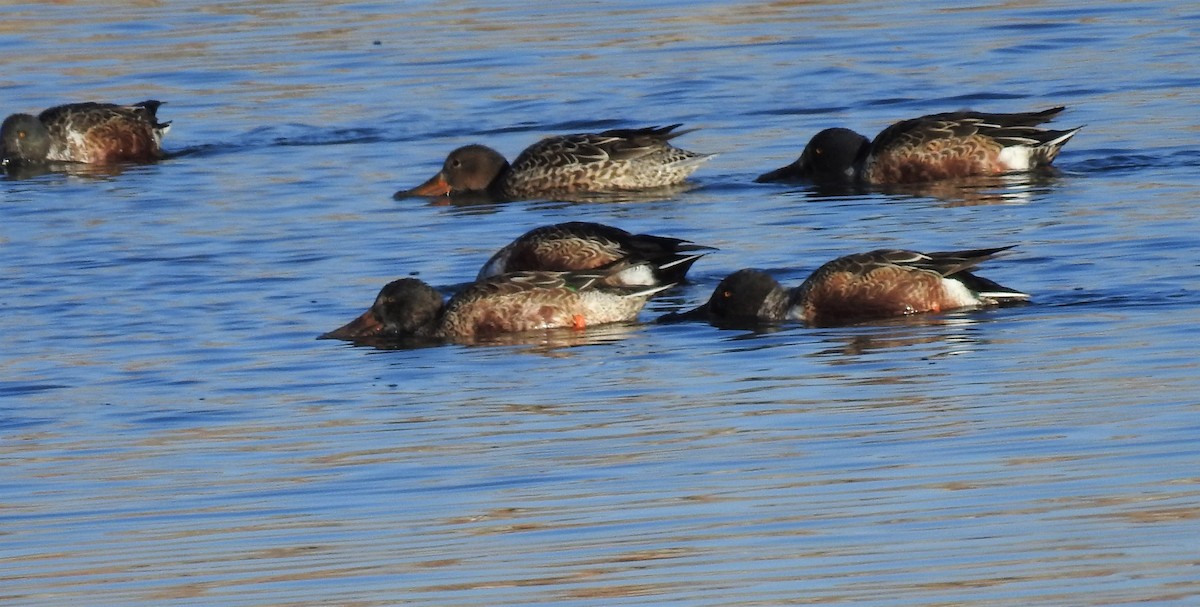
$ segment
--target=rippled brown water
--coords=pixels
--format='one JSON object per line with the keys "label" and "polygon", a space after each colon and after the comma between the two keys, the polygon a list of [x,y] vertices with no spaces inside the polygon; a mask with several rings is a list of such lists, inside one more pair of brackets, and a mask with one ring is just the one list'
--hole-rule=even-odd
{"label": "rippled brown water", "polygon": [[[4,112],[29,111],[68,101],[164,99],[174,157],[156,165],[0,180],[0,332],[0,603],[7,605],[468,605],[523,604],[1194,605],[1200,592],[1195,536],[1200,506],[1196,330],[1200,325],[1197,150],[1196,9],[1183,4],[1014,4],[943,7],[897,3],[562,3],[534,8],[482,3],[78,3],[0,8]],[[690,284],[650,303],[641,324],[476,345],[381,351],[314,339],[360,312],[388,280],[414,272],[440,287],[467,281],[491,253],[527,228],[569,220],[597,221],[721,247],[694,267]],[[765,267],[793,286],[824,260],[885,245],[934,250],[1018,244],[982,274],[1035,295],[1030,306],[828,329],[787,326],[759,334],[650,320],[704,300],[721,277],[740,267]],[[1087,126],[1060,156],[1058,176],[832,197],[810,188],[752,184],[754,175],[792,161],[812,132],[838,124],[873,134],[894,120],[951,109],[1028,110],[1068,104],[1060,124]],[[454,146],[483,141],[511,155],[544,134],[677,122],[701,129],[678,143],[719,156],[696,174],[696,188],[656,200],[454,206],[391,200],[391,193],[426,179]]]}

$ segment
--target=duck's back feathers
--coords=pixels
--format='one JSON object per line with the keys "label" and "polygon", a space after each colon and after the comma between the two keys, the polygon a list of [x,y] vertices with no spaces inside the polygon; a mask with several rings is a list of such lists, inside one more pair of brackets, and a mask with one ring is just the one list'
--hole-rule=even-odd
{"label": "duck's back feathers", "polygon": [[633,234],[616,227],[590,222],[568,222],[534,228],[501,249],[484,264],[478,275],[479,279],[514,271],[578,271],[599,269],[620,261],[636,262],[645,261],[647,265],[635,265],[630,269],[614,276],[621,285],[652,285],[680,282],[695,261],[713,249],[681,239],[644,234]]}
{"label": "duck's back feathers", "polygon": [[908,184],[1029,170],[1049,165],[1064,145],[1079,129],[1053,130],[1040,126],[1065,110],[1060,106],[1036,112],[1012,113],[990,113],[967,111],[933,114],[900,121],[888,126],[871,141],[846,128],[831,128],[818,132],[810,141],[799,158],[790,165],[761,175],[755,180],[759,182],[806,180],[824,184],[861,183],[880,185]]}
{"label": "duck's back feathers", "polygon": [[135,104],[126,106],[101,103],[82,103],[57,106],[43,111],[38,117],[49,133],[51,143],[46,160],[100,164],[123,161],[146,162],[162,158],[161,141],[171,124],[159,122],[156,115],[161,102],[152,99]]}
{"label": "duck's back feathers", "polygon": [[700,154],[674,147],[667,141],[690,131],[671,132],[680,125],[636,129],[616,129],[594,134],[572,134],[545,138],[526,149],[512,162],[510,170],[503,176],[503,193],[514,198],[529,197],[548,192],[606,191],[648,189],[679,184],[713,155]]}
{"label": "duck's back feathers", "polygon": [[1051,163],[1061,148],[1079,129],[1062,131],[1048,129],[1038,126],[1064,111],[1062,106],[1037,112],[1002,114],[966,111],[930,115],[898,122],[883,130],[872,142],[870,156],[864,168],[864,179],[870,183],[913,183],[977,175],[984,175],[1028,170]]}
{"label": "duck's back feathers", "polygon": [[605,280],[613,272],[622,269],[615,267],[593,272],[516,272],[493,277],[473,283],[454,295],[447,304],[439,323],[438,334],[443,337],[458,339],[471,339],[481,336],[555,328],[584,328],[591,325],[634,320],[651,295],[671,286],[667,285],[648,287],[612,287]]}
{"label": "duck's back feathers", "polygon": [[925,253],[896,249],[884,249],[840,257],[821,266],[792,294],[792,317],[814,325],[840,324],[861,319],[880,318],[1028,300],[1029,296],[972,274],[967,271],[1012,246],[986,249]]}

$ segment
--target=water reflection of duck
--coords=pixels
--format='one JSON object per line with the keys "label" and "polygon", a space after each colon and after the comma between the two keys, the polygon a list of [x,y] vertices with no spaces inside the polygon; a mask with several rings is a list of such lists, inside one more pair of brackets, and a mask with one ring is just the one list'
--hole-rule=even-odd
{"label": "water reflection of duck", "polygon": [[1064,144],[1080,129],[1052,130],[1039,126],[1063,111],[1063,106],[1038,112],[1001,114],[966,111],[928,115],[895,123],[882,131],[873,141],[849,129],[831,128],[819,132],[809,142],[798,159],[789,165],[759,176],[757,182],[806,180],[821,183],[862,183],[882,185],[891,184],[920,183],[978,175],[991,175],[1030,170],[1051,164]]}
{"label": "water reflection of duck", "polygon": [[509,200],[577,192],[599,192],[652,189],[681,183],[712,155],[695,153],[672,146],[668,141],[690,131],[673,132],[679,125],[672,126],[609,130],[596,134],[577,134],[548,137],[525,149],[511,164],[498,152],[486,146],[475,144],[462,147],[451,152],[436,175],[416,188],[395,193],[395,198],[414,196],[441,196],[485,192],[496,199]]}
{"label": "water reflection of duck", "polygon": [[568,222],[535,228],[519,237],[492,256],[479,271],[478,279],[516,271],[571,271],[594,270],[619,262],[627,262],[630,267],[612,277],[619,286],[649,286],[681,282],[695,261],[714,249],[682,239],[644,234],[633,234],[620,228],[592,222]]}
{"label": "water reflection of duck", "polygon": [[77,103],[52,107],[35,116],[28,114],[14,114],[7,117],[0,129],[4,164],[59,162],[106,164],[125,161],[148,162],[162,158],[161,140],[171,123],[159,123],[156,114],[161,102],[152,99],[131,105],[121,105],[102,103]]}
{"label": "water reflection of duck", "polygon": [[418,279],[406,278],[393,281],[382,289],[370,309],[346,325],[321,336],[325,338],[352,340],[411,337],[468,341],[500,334],[558,328],[582,329],[588,326],[634,320],[650,296],[671,286],[635,287],[612,286],[605,281],[625,269],[630,264],[618,263],[612,267],[590,272],[516,272],[493,277],[469,284],[445,302],[439,292]]}
{"label": "water reflection of duck", "polygon": [[707,303],[691,311],[675,315],[671,318],[702,318],[726,324],[798,320],[812,326],[829,326],[929,312],[1026,302],[1030,297],[967,271],[1010,247],[996,248],[948,252],[922,253],[908,250],[884,249],[840,257],[821,266],[798,287],[786,290],[768,273],[752,269],[739,270],[722,280]]}

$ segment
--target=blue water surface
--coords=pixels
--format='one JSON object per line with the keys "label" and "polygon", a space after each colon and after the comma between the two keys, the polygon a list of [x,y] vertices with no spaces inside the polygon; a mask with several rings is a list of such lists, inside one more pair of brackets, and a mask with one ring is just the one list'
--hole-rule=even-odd
{"label": "blue water surface", "polygon": [[[456,3],[245,2],[9,4],[0,10],[4,114],[70,102],[163,100],[171,157],[158,164],[9,177],[0,186],[0,603],[7,605],[981,605],[1195,605],[1200,596],[1195,536],[1200,512],[1200,351],[1191,335],[1200,328],[1200,179],[1197,8],[1186,3],[744,3],[662,2]],[[580,219],[719,247],[693,267],[689,283],[650,302],[639,324],[524,337],[500,344],[388,350],[314,339],[361,313],[386,281],[412,273],[442,288],[469,280],[492,252],[531,227]],[[1031,305],[824,329],[787,325],[760,332],[651,321],[703,302],[720,278],[741,267],[764,267],[792,286],[829,258],[880,247],[939,250],[1018,245],[980,273],[1033,296]],[[841,125],[872,135],[896,120],[956,109],[1027,111],[1066,105],[1056,128],[1084,127],[1058,158],[1055,176],[835,196],[804,185],[754,184],[755,175],[791,162],[816,130]],[[430,177],[453,147],[481,141],[511,156],[543,135],[679,122],[698,130],[675,141],[687,149],[720,154],[695,174],[693,190],[640,200],[447,205],[390,196]]]}

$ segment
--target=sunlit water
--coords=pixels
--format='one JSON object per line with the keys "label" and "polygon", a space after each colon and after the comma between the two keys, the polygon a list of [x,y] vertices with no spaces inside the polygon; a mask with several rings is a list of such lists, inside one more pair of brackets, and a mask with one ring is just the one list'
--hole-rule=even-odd
{"label": "sunlit water", "polygon": [[[162,99],[172,158],[157,165],[3,180],[0,228],[0,603],[7,605],[781,605],[1193,605],[1200,601],[1200,383],[1195,335],[1200,326],[1200,152],[1196,152],[1200,10],[1185,3],[1017,4],[918,8],[919,3],[549,3],[530,10],[501,3],[101,3],[10,5],[0,9],[4,114],[73,101]],[[720,247],[692,269],[692,283],[653,301],[638,325],[526,338],[506,344],[383,351],[314,338],[359,314],[387,280],[412,273],[443,287],[470,279],[490,253],[530,227],[569,220],[597,221]],[[830,329],[785,326],[759,334],[650,320],[703,301],[720,278],[739,267],[765,267],[793,286],[826,259],[882,246],[937,250],[1011,244],[1015,250],[980,273],[1035,297],[1029,306]],[[1087,125],[1058,158],[1058,176],[919,191],[826,196],[807,187],[753,184],[754,176],[792,161],[814,131],[839,124],[871,135],[897,119],[946,110],[1024,111],[1067,104],[1056,126]],[[696,174],[694,190],[663,199],[608,203],[524,202],[456,207],[390,197],[430,176],[455,146],[483,141],[510,155],[545,134],[679,122],[699,129],[677,143],[719,156]]]}

